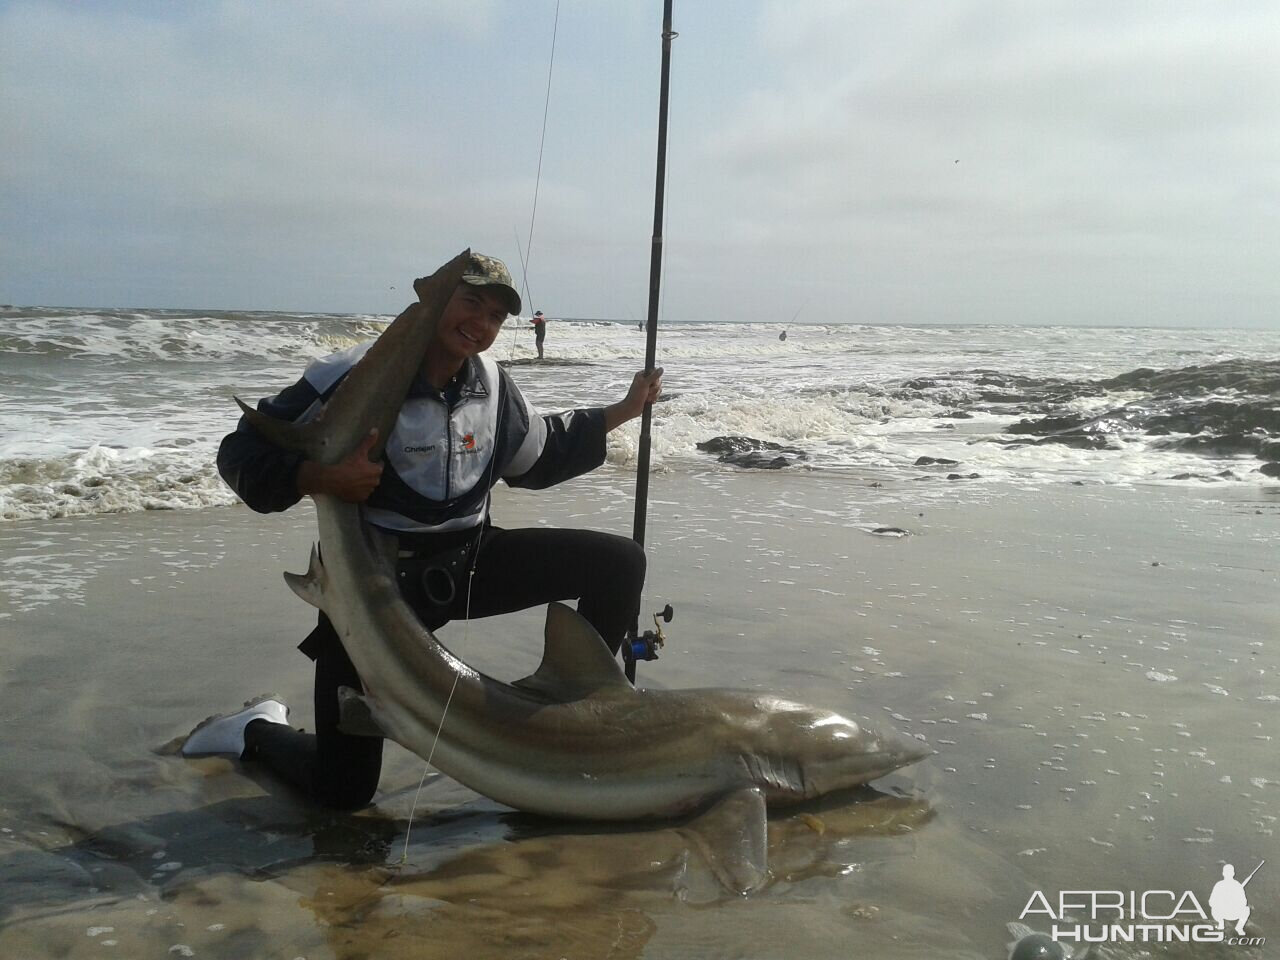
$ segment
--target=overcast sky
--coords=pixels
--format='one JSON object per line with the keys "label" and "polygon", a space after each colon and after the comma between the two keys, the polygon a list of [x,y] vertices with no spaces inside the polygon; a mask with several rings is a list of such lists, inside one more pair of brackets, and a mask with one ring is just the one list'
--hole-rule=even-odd
{"label": "overcast sky", "polygon": [[[663,318],[830,321],[1280,326],[1280,5],[1273,0],[1007,2],[886,0],[675,0]],[[556,0],[230,0],[195,3],[0,1],[0,301],[18,304],[395,312],[407,302],[412,282],[466,246],[506,259],[516,273],[533,218],[526,304],[556,316],[642,317],[646,310],[652,215],[662,3],[561,0],[537,213],[532,217]]]}

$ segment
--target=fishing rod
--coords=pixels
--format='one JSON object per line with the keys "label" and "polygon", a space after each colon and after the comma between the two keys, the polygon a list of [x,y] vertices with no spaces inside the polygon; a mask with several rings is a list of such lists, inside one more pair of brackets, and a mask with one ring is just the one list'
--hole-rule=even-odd
{"label": "fishing rod", "polygon": [[[652,240],[646,342],[645,373],[651,373],[656,365],[657,322],[660,299],[663,235],[669,82],[671,51],[671,41],[679,35],[672,30],[672,0],[664,0],[660,94],[655,185],[655,204]],[[633,539],[643,548],[645,533],[650,463],[652,404],[646,402],[642,415],[639,442]],[[622,647],[627,678],[634,683],[636,659],[657,659],[656,649],[664,639],[655,614],[656,633],[639,634],[639,620]],[[668,622],[672,618],[669,604],[660,615]]]}

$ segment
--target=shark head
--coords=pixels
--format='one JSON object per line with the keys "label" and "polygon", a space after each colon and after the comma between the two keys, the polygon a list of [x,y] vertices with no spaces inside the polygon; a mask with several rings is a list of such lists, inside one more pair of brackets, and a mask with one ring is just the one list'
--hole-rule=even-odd
{"label": "shark head", "polygon": [[764,698],[757,748],[744,758],[754,777],[772,801],[799,801],[862,785],[931,755],[933,751],[920,742],[889,730],[875,730],[857,721],[827,710],[773,698]]}

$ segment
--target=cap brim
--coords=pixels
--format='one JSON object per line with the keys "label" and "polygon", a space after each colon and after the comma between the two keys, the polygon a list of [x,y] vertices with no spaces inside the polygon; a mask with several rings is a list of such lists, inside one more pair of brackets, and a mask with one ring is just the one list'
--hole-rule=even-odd
{"label": "cap brim", "polygon": [[463,275],[462,281],[472,285],[491,288],[501,291],[507,301],[509,315],[520,315],[522,305],[520,296],[515,289],[505,284],[492,282],[486,278]]}

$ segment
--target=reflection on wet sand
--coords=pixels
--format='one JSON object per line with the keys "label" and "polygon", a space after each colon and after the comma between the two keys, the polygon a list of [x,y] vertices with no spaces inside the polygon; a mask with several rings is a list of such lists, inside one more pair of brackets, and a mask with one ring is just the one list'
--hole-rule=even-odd
{"label": "reflection on wet sand", "polygon": [[[209,956],[456,957],[461,943],[472,957],[550,956],[639,957],[657,928],[653,914],[669,912],[675,900],[702,906],[736,897],[725,893],[681,824],[646,826],[563,824],[506,812],[481,800],[415,821],[404,863],[399,862],[408,821],[372,810],[356,816],[319,814],[282,796],[252,796],[104,828],[43,852],[13,844],[0,859],[0,876],[15,880],[17,870],[35,870],[42,878],[29,899],[4,903],[0,951],[5,956],[78,955],[97,944],[133,951]],[[910,855],[909,835],[934,816],[924,800],[863,789],[773,817],[768,830],[773,882],[785,888],[809,878],[846,874],[869,860]],[[856,917],[875,917],[877,905],[851,905]],[[312,930],[299,923],[299,905],[315,916]],[[67,879],[59,895],[54,895],[55,864]]]}
{"label": "reflection on wet sand", "polygon": [[[465,849],[441,863],[424,868],[415,864],[417,857],[431,852],[431,826],[415,834],[407,865],[369,871],[325,867],[307,904],[315,913],[337,958],[363,957],[375,943],[379,956],[456,956],[458,943],[467,943],[471,957],[549,956],[638,957],[657,927],[650,913],[664,910],[674,898],[700,904],[729,898],[679,825],[635,828],[554,824],[517,815],[501,816],[508,831],[504,839]],[[770,820],[769,854],[777,882],[791,884],[812,876],[833,876],[856,868],[863,856],[891,856],[892,845],[931,819],[933,813],[922,799],[885,795],[870,789]],[[874,915],[875,905],[864,905],[865,915]]]}

